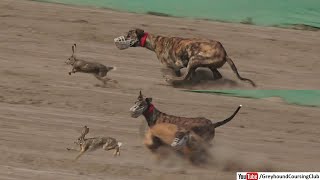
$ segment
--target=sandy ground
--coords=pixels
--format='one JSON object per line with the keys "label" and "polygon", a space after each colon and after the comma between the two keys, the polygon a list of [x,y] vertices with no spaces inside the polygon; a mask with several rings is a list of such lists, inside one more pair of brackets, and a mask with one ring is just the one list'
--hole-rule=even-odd
{"label": "sandy ground", "polygon": [[[124,13],[107,10],[59,5],[18,0],[1,0],[0,5],[0,148],[0,179],[114,179],[184,179],[234,179],[236,170],[248,171],[255,170],[319,171],[320,143],[319,119],[320,113],[319,108],[310,108],[284,104],[276,99],[257,100],[181,92],[179,88],[168,87],[162,78],[159,63],[153,53],[141,48],[134,48],[124,51],[117,50],[113,44],[113,38],[133,27],[141,27],[150,32],[168,35],[178,35],[217,39],[223,43],[243,76],[254,79],[261,89],[319,89],[319,58],[320,32],[300,31],[242,25]],[[173,157],[159,164],[143,145],[138,130],[143,118],[134,119],[129,116],[128,111],[135,101],[140,88],[146,96],[153,97],[154,104],[161,110],[171,114],[186,116],[204,116],[214,121],[224,119],[241,103],[243,108],[233,121],[217,130],[214,146],[211,150],[216,160],[214,164],[204,169],[195,168]],[[66,147],[71,147],[83,125],[88,125],[91,131],[89,136],[112,136],[123,142],[122,156],[113,159],[112,153],[99,150],[86,154],[76,162],[71,162],[76,153],[66,151]],[[118,85],[111,84],[104,88],[95,85],[99,83],[93,76],[79,73],[71,76],[67,74],[70,68],[63,63],[71,54],[71,46],[74,42],[78,44],[78,57],[118,67],[117,71],[110,72],[109,77],[119,81]],[[229,66],[225,66],[221,71],[226,78],[219,81],[205,81],[192,88],[251,88],[248,83],[237,81]],[[200,71],[198,75],[206,75]]]}

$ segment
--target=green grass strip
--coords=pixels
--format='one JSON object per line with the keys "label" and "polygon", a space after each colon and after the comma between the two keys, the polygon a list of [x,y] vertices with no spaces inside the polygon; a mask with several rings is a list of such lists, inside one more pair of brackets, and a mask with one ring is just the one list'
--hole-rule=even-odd
{"label": "green grass strip", "polygon": [[238,97],[247,98],[252,98],[259,99],[273,97],[278,97],[282,98],[285,102],[289,104],[293,104],[302,106],[319,107],[320,107],[320,90],[187,90],[185,91],[192,92],[201,93],[216,94],[221,95]]}

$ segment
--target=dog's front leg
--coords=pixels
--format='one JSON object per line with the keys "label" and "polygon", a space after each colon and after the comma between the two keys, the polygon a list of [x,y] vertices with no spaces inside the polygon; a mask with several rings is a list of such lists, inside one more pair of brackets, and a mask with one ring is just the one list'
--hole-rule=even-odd
{"label": "dog's front leg", "polygon": [[167,83],[172,84],[180,83],[184,81],[192,78],[192,77],[195,73],[195,71],[197,67],[190,61],[187,67],[186,73],[183,76],[179,77],[171,77],[167,75],[164,76],[165,79]]}
{"label": "dog's front leg", "polygon": [[180,77],[181,75],[180,69],[175,69],[168,67],[162,67],[160,70],[163,76],[166,76],[167,75]]}

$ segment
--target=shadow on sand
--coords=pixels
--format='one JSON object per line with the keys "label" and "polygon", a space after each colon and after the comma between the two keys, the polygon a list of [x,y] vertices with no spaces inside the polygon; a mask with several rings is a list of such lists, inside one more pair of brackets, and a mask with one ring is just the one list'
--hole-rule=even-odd
{"label": "shadow on sand", "polygon": [[215,80],[214,81],[212,73],[211,71],[204,68],[198,68],[195,75],[192,79],[193,80],[187,80],[180,83],[174,83],[172,86],[176,88],[193,89],[201,89],[216,88],[214,89],[221,88],[231,88],[238,87],[239,85],[237,82],[237,81],[229,79],[222,77],[221,79]]}

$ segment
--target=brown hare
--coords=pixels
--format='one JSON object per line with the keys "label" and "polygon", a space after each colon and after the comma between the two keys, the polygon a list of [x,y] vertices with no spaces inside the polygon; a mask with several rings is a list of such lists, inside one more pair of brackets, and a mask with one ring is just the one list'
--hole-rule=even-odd
{"label": "brown hare", "polygon": [[108,67],[100,63],[94,62],[89,62],[84,60],[78,59],[75,55],[76,44],[75,43],[72,47],[72,54],[67,60],[65,63],[72,66],[72,68],[70,72],[67,73],[70,75],[73,73],[79,72],[93,74],[98,80],[102,81],[104,85],[109,81],[114,81],[112,82],[117,83],[117,81],[115,80],[111,80],[111,79],[106,77],[108,72],[112,70],[116,70],[116,67]]}
{"label": "brown hare", "polygon": [[101,148],[107,151],[115,149],[113,155],[116,156],[120,156],[120,148],[122,144],[122,143],[117,141],[115,138],[109,137],[101,137],[85,138],[85,137],[89,132],[89,128],[86,126],[84,126],[80,136],[79,137],[74,143],[80,146],[80,148],[79,150],[71,148],[67,148],[68,151],[72,150],[81,152],[76,156],[75,160],[79,159],[85,152],[89,151],[93,151],[99,148]]}

